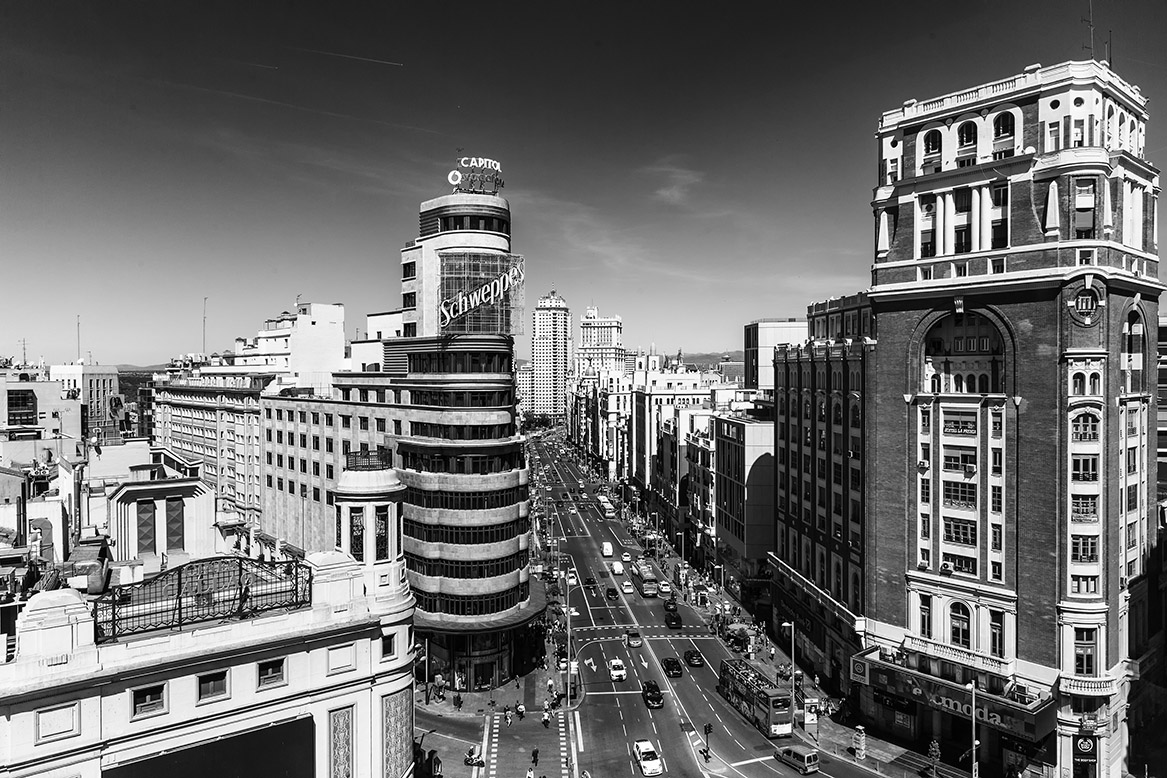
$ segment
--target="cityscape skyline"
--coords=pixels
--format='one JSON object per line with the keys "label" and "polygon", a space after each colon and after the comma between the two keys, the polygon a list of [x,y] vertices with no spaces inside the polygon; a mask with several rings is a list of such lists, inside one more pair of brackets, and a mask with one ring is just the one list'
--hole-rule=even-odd
{"label": "cityscape skyline", "polygon": [[[520,5],[459,32],[457,19],[425,9],[358,10],[338,21],[311,7],[275,14],[178,4],[154,13],[121,3],[64,15],[64,5],[7,8],[0,62],[11,75],[0,121],[0,153],[6,185],[0,195],[0,243],[14,288],[29,289],[45,266],[79,282],[61,284],[49,302],[29,295],[7,301],[0,322],[11,337],[0,353],[19,355],[27,338],[30,359],[61,362],[77,356],[76,316],[81,316],[81,351],[104,363],[150,364],[202,348],[203,298],[207,296],[206,351],[221,351],[296,300],[345,303],[350,338],[369,312],[400,308],[398,249],[416,234],[415,202],[442,194],[457,151],[499,159],[515,218],[515,249],[529,259],[527,285],[536,297],[556,288],[577,318],[589,304],[624,317],[626,347],[713,352],[739,348],[743,323],[764,317],[803,317],[808,302],[869,285],[873,228],[869,212],[879,115],[890,106],[1010,75],[1033,63],[1089,58],[1085,3],[1033,2],[1023,7],[993,2],[955,11],[885,15],[864,8],[829,38],[792,34],[775,49],[770,29],[815,30],[832,21],[818,10],[756,12],[751,22],[660,18],[648,8],[567,20]],[[1167,64],[1124,55],[1163,51],[1167,31],[1153,23],[1155,4],[1094,5],[1095,57],[1113,32],[1116,68],[1151,99],[1147,157],[1153,162],[1167,144],[1155,107],[1167,80]],[[169,327],[151,321],[159,301],[166,301]],[[517,338],[517,356],[530,357],[529,333]],[[886,78],[863,78],[875,65]],[[987,36],[996,57],[984,57]]]}

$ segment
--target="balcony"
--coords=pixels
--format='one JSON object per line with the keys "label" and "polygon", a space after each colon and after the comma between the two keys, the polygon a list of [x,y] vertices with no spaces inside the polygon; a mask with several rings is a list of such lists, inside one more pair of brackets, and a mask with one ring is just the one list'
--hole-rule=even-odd
{"label": "balcony", "polygon": [[1115,680],[1107,677],[1087,677],[1068,675],[1062,675],[1059,682],[1061,693],[1083,696],[1098,696],[1109,697],[1117,692]]}
{"label": "balcony", "polygon": [[1005,677],[1011,677],[1015,671],[1015,661],[989,656],[959,647],[909,635],[905,639],[902,645],[903,649],[916,652],[931,657],[941,659]]}

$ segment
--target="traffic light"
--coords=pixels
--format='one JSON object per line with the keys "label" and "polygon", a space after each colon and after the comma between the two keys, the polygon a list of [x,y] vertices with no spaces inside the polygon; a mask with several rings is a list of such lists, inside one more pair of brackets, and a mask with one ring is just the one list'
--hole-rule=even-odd
{"label": "traffic light", "polygon": [[709,735],[713,729],[713,725],[710,723],[706,723],[704,726],[704,734]]}

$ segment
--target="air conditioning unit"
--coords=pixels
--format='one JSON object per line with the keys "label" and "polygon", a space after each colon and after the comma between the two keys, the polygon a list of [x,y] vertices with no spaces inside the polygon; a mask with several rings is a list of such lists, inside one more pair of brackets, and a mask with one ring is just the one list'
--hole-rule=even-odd
{"label": "air conditioning unit", "polygon": [[917,565],[917,570],[925,570],[929,569],[930,565],[928,559],[921,558]]}
{"label": "air conditioning unit", "polygon": [[[933,203],[925,203],[922,207],[923,212],[926,214],[932,214],[935,207]],[[926,169],[931,166],[926,162],[924,166]]]}
{"label": "air conditioning unit", "polygon": [[847,454],[848,458],[852,459],[857,458],[857,452],[853,450],[848,450]]}
{"label": "air conditioning unit", "polygon": [[972,475],[976,473],[976,465],[970,464],[965,464],[964,469],[966,475]]}
{"label": "air conditioning unit", "polygon": [[942,563],[939,569],[940,575],[952,575],[952,570],[951,565],[948,563]]}
{"label": "air conditioning unit", "polygon": [[929,469],[929,462],[926,460],[920,460],[918,463],[918,468],[924,470]]}
{"label": "air conditioning unit", "polygon": [[1127,577],[1120,577],[1119,582],[1120,589],[1127,589],[1128,581]]}

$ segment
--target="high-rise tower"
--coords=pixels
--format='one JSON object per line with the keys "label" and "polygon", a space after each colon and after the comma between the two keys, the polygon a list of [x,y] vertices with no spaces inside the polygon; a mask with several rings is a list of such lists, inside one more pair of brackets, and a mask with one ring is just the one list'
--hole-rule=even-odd
{"label": "high-rise tower", "polygon": [[885,112],[878,130],[880,173],[873,203],[877,234],[870,303],[878,325],[878,351],[867,361],[865,414],[867,489],[864,614],[857,627],[864,647],[850,662],[850,681],[858,685],[861,710],[872,724],[905,736],[971,748],[970,716],[976,717],[976,760],[992,773],[1050,774],[1057,767],[1081,776],[1122,776],[1127,769],[1130,718],[1138,708],[1132,685],[1158,640],[1149,630],[1148,608],[1159,601],[1147,562],[1156,558],[1154,442],[1156,410],[1153,373],[1159,295],[1156,212],[1159,173],[1144,157],[1146,98],[1103,63],[1090,61],[1028,67],[1022,74]]}
{"label": "high-rise tower", "polygon": [[540,298],[533,313],[534,325],[532,336],[533,396],[529,405],[529,413],[536,416],[547,416],[557,420],[564,420],[566,407],[566,381],[570,356],[570,311],[565,300],[553,290],[548,295]]}
{"label": "high-rise tower", "polygon": [[576,377],[582,376],[589,372],[596,374],[606,371],[623,371],[625,367],[625,353],[622,340],[622,320],[620,316],[600,316],[595,306],[588,306],[584,315],[580,317],[580,338],[576,351],[574,363]]}

